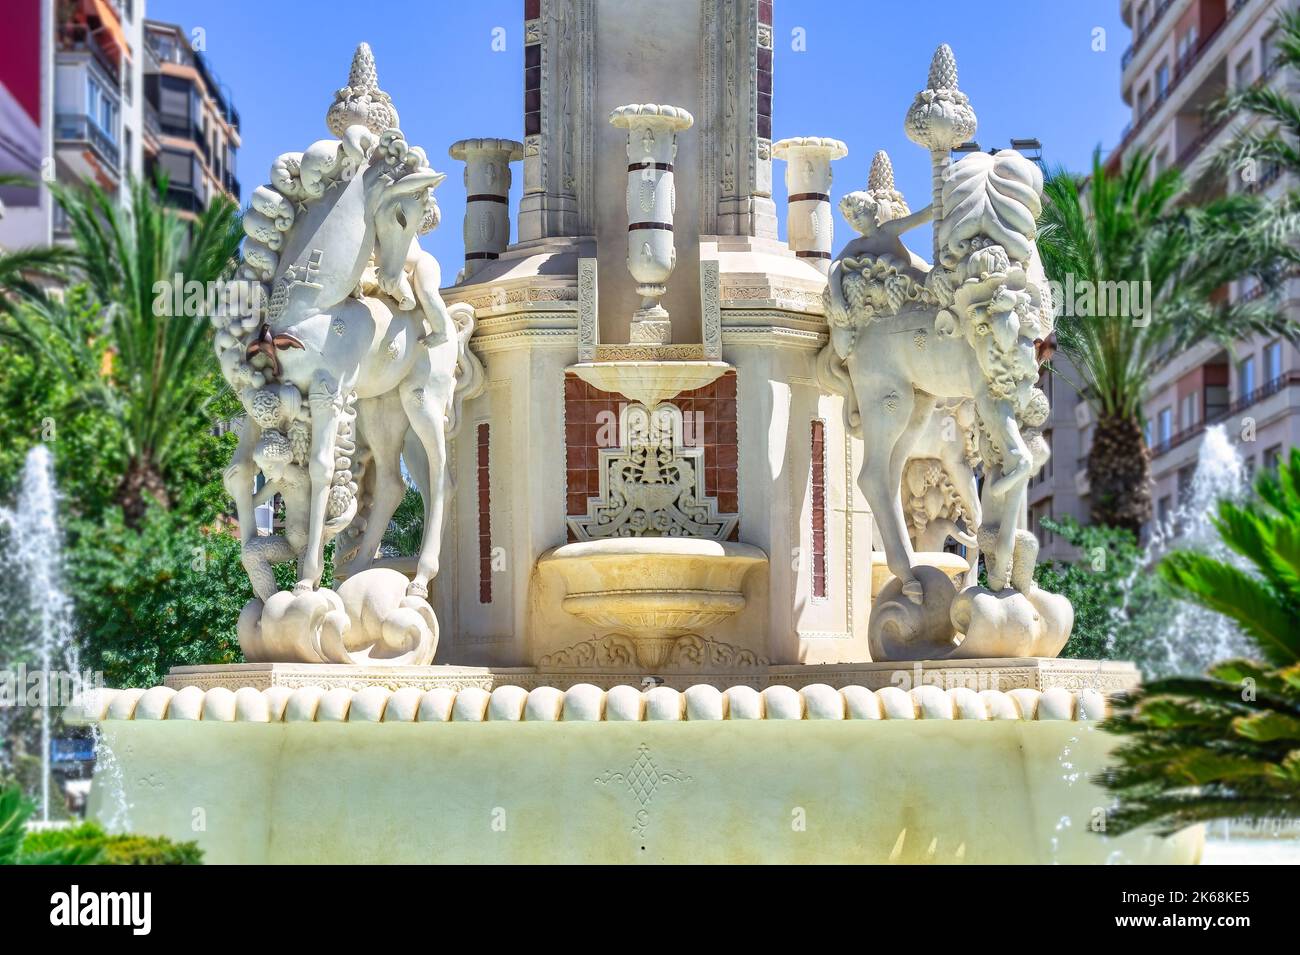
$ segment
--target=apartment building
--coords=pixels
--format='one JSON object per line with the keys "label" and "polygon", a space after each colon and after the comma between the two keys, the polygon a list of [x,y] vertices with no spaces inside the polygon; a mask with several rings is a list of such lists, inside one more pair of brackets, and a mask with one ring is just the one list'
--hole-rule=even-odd
{"label": "apartment building", "polygon": [[[1275,25],[1278,12],[1295,6],[1297,0],[1121,0],[1123,21],[1133,30],[1132,42],[1121,58],[1121,93],[1133,117],[1107,163],[1115,171],[1138,150],[1152,153],[1154,172],[1176,165],[1184,171],[1188,198],[1197,202],[1245,190],[1275,197],[1296,184],[1277,168],[1219,169],[1211,160],[1254,119],[1240,115],[1214,119],[1207,109],[1232,90],[1263,82],[1297,95],[1297,78],[1275,66]],[[1154,518],[1167,522],[1187,498],[1207,427],[1221,423],[1239,451],[1248,471],[1274,466],[1282,454],[1300,442],[1300,351],[1285,340],[1252,338],[1224,347],[1209,342],[1172,356],[1153,372],[1143,409],[1152,461]],[[1030,491],[1029,522],[1065,513],[1087,514],[1090,506],[1086,466],[1093,422],[1089,407],[1075,399],[1073,428],[1068,414],[1053,412],[1054,475],[1038,482]],[[1300,281],[1288,280],[1280,307],[1300,316]],[[1221,291],[1233,301],[1262,293],[1245,280]],[[1043,549],[1050,556],[1070,556],[1050,540]],[[1059,382],[1053,398],[1070,402]],[[1074,474],[1068,481],[1062,472],[1072,466]]]}
{"label": "apartment building", "polygon": [[[235,159],[239,145],[239,118],[229,94],[181,27],[145,19],[145,0],[6,0],[5,29],[0,31],[0,173],[15,173],[29,181],[92,182],[126,202],[130,180],[151,177],[160,166],[170,175],[169,201],[185,215],[194,216],[219,192],[240,201]],[[0,248],[16,248],[68,239],[67,225],[46,189],[7,187],[0,190]]]}
{"label": "apartment building", "polygon": [[[16,174],[30,181],[94,182],[111,194],[122,195],[124,183],[143,172],[142,128],[143,122],[141,51],[143,0],[14,0],[6,5],[6,26],[0,60],[0,115],[4,131],[0,139],[0,172]],[[0,221],[0,246],[11,248],[47,243],[66,236],[65,224],[46,190],[10,187],[2,191],[6,215]]]}
{"label": "apartment building", "polygon": [[[1275,66],[1275,25],[1278,12],[1296,5],[1292,0],[1129,0],[1123,9],[1134,30],[1133,44],[1123,63],[1122,93],[1133,109],[1133,121],[1113,159],[1117,162],[1137,149],[1151,150],[1160,169],[1172,162],[1183,168],[1192,198],[1201,200],[1245,190],[1275,197],[1295,185],[1276,168],[1218,170],[1211,159],[1253,121],[1244,115],[1214,120],[1204,110],[1228,91],[1266,83],[1297,95],[1297,78]],[[1251,338],[1226,348],[1207,343],[1173,357],[1154,373],[1144,407],[1155,485],[1153,496],[1156,519],[1168,520],[1189,493],[1206,427],[1219,423],[1237,446],[1248,471],[1275,466],[1283,451],[1300,443],[1300,351],[1282,339]],[[1300,317],[1300,281],[1287,281],[1281,307]],[[1240,281],[1223,291],[1233,301],[1261,294],[1249,281]]]}
{"label": "apartment building", "polygon": [[239,203],[241,191],[236,171],[236,159],[240,141],[239,117],[227,88],[220,81],[192,37],[177,25],[150,20],[145,22],[145,84],[147,109],[145,171],[152,176],[159,168],[168,175],[168,201],[185,215],[194,216],[201,212],[216,194],[224,194]]}

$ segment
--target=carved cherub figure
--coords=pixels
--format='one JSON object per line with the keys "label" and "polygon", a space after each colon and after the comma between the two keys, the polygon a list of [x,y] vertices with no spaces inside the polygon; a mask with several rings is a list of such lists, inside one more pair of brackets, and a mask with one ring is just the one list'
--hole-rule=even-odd
{"label": "carved cherub figure", "polygon": [[841,258],[864,257],[878,258],[888,256],[902,267],[910,267],[922,275],[929,270],[929,265],[905,246],[899,238],[902,234],[928,222],[932,216],[932,206],[912,214],[903,196],[895,186],[892,164],[887,153],[882,150],[875,154],[869,174],[867,189],[846,194],[841,200],[840,209],[847,222],[861,236],[848,244],[840,255]]}
{"label": "carved cherub figure", "polygon": [[[266,481],[253,497],[254,507],[269,502],[279,495],[284,507],[284,533],[265,536],[254,536],[243,545],[242,561],[258,597],[264,601],[279,589],[274,576],[274,564],[297,560],[307,545],[310,507],[311,481],[307,467],[297,463],[291,441],[280,430],[270,429],[263,432],[253,455],[254,462]],[[331,539],[347,526],[356,513],[355,497],[345,512],[328,520],[325,526],[325,540]]]}
{"label": "carved cherub figure", "polygon": [[860,236],[849,242],[831,265],[825,295],[833,347],[842,359],[851,351],[855,325],[860,319],[872,320],[898,314],[908,305],[928,304],[925,281],[929,265],[905,246],[900,237],[904,232],[923,224],[931,219],[931,207],[911,214],[904,198],[894,185],[892,166],[886,153],[880,150],[873,160],[867,189],[846,194],[840,202],[841,213]]}

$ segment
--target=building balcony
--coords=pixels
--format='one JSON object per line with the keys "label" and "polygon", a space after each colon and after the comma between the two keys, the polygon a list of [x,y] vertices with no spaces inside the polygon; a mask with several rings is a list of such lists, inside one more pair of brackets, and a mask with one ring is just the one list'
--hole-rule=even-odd
{"label": "building balcony", "polygon": [[1160,0],[1151,18],[1146,25],[1140,32],[1136,32],[1131,43],[1121,56],[1121,67],[1122,73],[1126,73],[1134,61],[1136,55],[1156,32],[1156,28],[1162,21],[1165,14],[1180,0]]}
{"label": "building balcony", "polygon": [[120,149],[117,143],[88,116],[77,114],[60,114],[56,117],[55,128],[56,149],[75,175],[82,178],[91,178],[105,185],[115,187],[120,179]]}
{"label": "building balcony", "polygon": [[1227,48],[1222,41],[1233,25],[1240,22],[1239,12],[1253,0],[1234,0],[1228,7],[1223,21],[1199,41],[1195,49],[1176,62],[1169,84],[1139,116],[1126,129],[1120,143],[1111,153],[1110,160],[1113,165],[1121,162],[1124,154],[1150,125],[1153,120],[1192,77],[1204,75],[1198,67],[1210,58],[1211,53],[1221,51]]}
{"label": "building balcony", "polygon": [[1209,427],[1227,420],[1272,396],[1285,390],[1290,387],[1300,385],[1300,372],[1293,371],[1282,374],[1234,401],[1226,407],[1207,414],[1204,420],[1184,429],[1157,443],[1150,449],[1153,460],[1166,454],[1194,439],[1200,435]]}

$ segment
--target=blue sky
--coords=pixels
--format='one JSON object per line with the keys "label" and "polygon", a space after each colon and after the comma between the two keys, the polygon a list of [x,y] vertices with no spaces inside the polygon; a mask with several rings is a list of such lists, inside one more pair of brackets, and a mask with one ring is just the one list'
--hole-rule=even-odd
{"label": "blue sky", "polygon": [[[914,209],[926,205],[929,191],[929,158],[903,135],[902,118],[916,91],[924,85],[931,52],[943,40],[954,46],[963,87],[980,117],[977,139],[985,147],[1007,145],[1011,137],[1041,138],[1047,164],[1084,169],[1095,146],[1115,146],[1129,113],[1119,97],[1120,57],[1130,37],[1119,16],[1120,0],[1021,0],[1016,4],[984,5],[958,0],[775,0],[774,138],[799,135],[831,136],[847,142],[851,154],[835,164],[835,196],[862,186],[875,149],[890,151],[899,183]],[[201,30],[210,63],[230,90],[241,116],[243,141],[236,168],[246,196],[264,180],[275,157],[327,136],[323,116],[335,90],[345,83],[353,48],[363,39],[374,47],[381,84],[393,97],[409,140],[425,147],[435,168],[451,173],[438,192],[444,224],[423,242],[452,276],[461,263],[464,195],[459,164],[446,155],[450,143],[469,136],[522,137],[522,0],[387,0],[362,5],[321,0],[314,4],[237,0],[197,4],[191,0],[148,0],[148,16]],[[784,218],[784,165],[774,163],[774,183],[780,216]],[[505,51],[492,49],[495,28],[505,28]],[[1104,50],[1094,51],[1096,29],[1104,29]],[[837,229],[837,246],[850,237],[843,223]],[[517,166],[512,209],[517,209],[520,177]],[[795,50],[795,30],[801,30],[806,50]]]}

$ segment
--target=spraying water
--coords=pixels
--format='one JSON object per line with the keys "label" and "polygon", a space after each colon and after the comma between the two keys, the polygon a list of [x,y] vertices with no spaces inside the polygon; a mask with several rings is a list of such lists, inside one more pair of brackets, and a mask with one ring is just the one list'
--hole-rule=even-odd
{"label": "spraying water", "polygon": [[41,802],[43,820],[49,822],[52,707],[61,703],[57,696],[64,681],[54,676],[58,671],[74,675],[80,672],[74,633],[71,602],[63,587],[61,537],[57,520],[57,500],[51,455],[47,448],[38,444],[26,456],[19,493],[14,510],[0,509],[0,526],[8,527],[8,549],[0,558],[13,579],[25,583],[28,632],[27,652],[33,656],[41,670],[42,690],[39,699],[42,757]]}
{"label": "spraying water", "polygon": [[[1172,515],[1164,523],[1156,522],[1137,573],[1150,573],[1153,566],[1172,549],[1193,550],[1225,562],[1240,565],[1242,561],[1223,544],[1212,522],[1220,499],[1242,499],[1250,485],[1241,457],[1221,424],[1207,429],[1200,448],[1195,472],[1190,486]],[[1179,601],[1175,612],[1149,648],[1149,654],[1142,662],[1142,668],[1149,677],[1177,674],[1199,675],[1213,662],[1237,656],[1254,656],[1254,649],[1235,624],[1226,617],[1189,602]]]}

